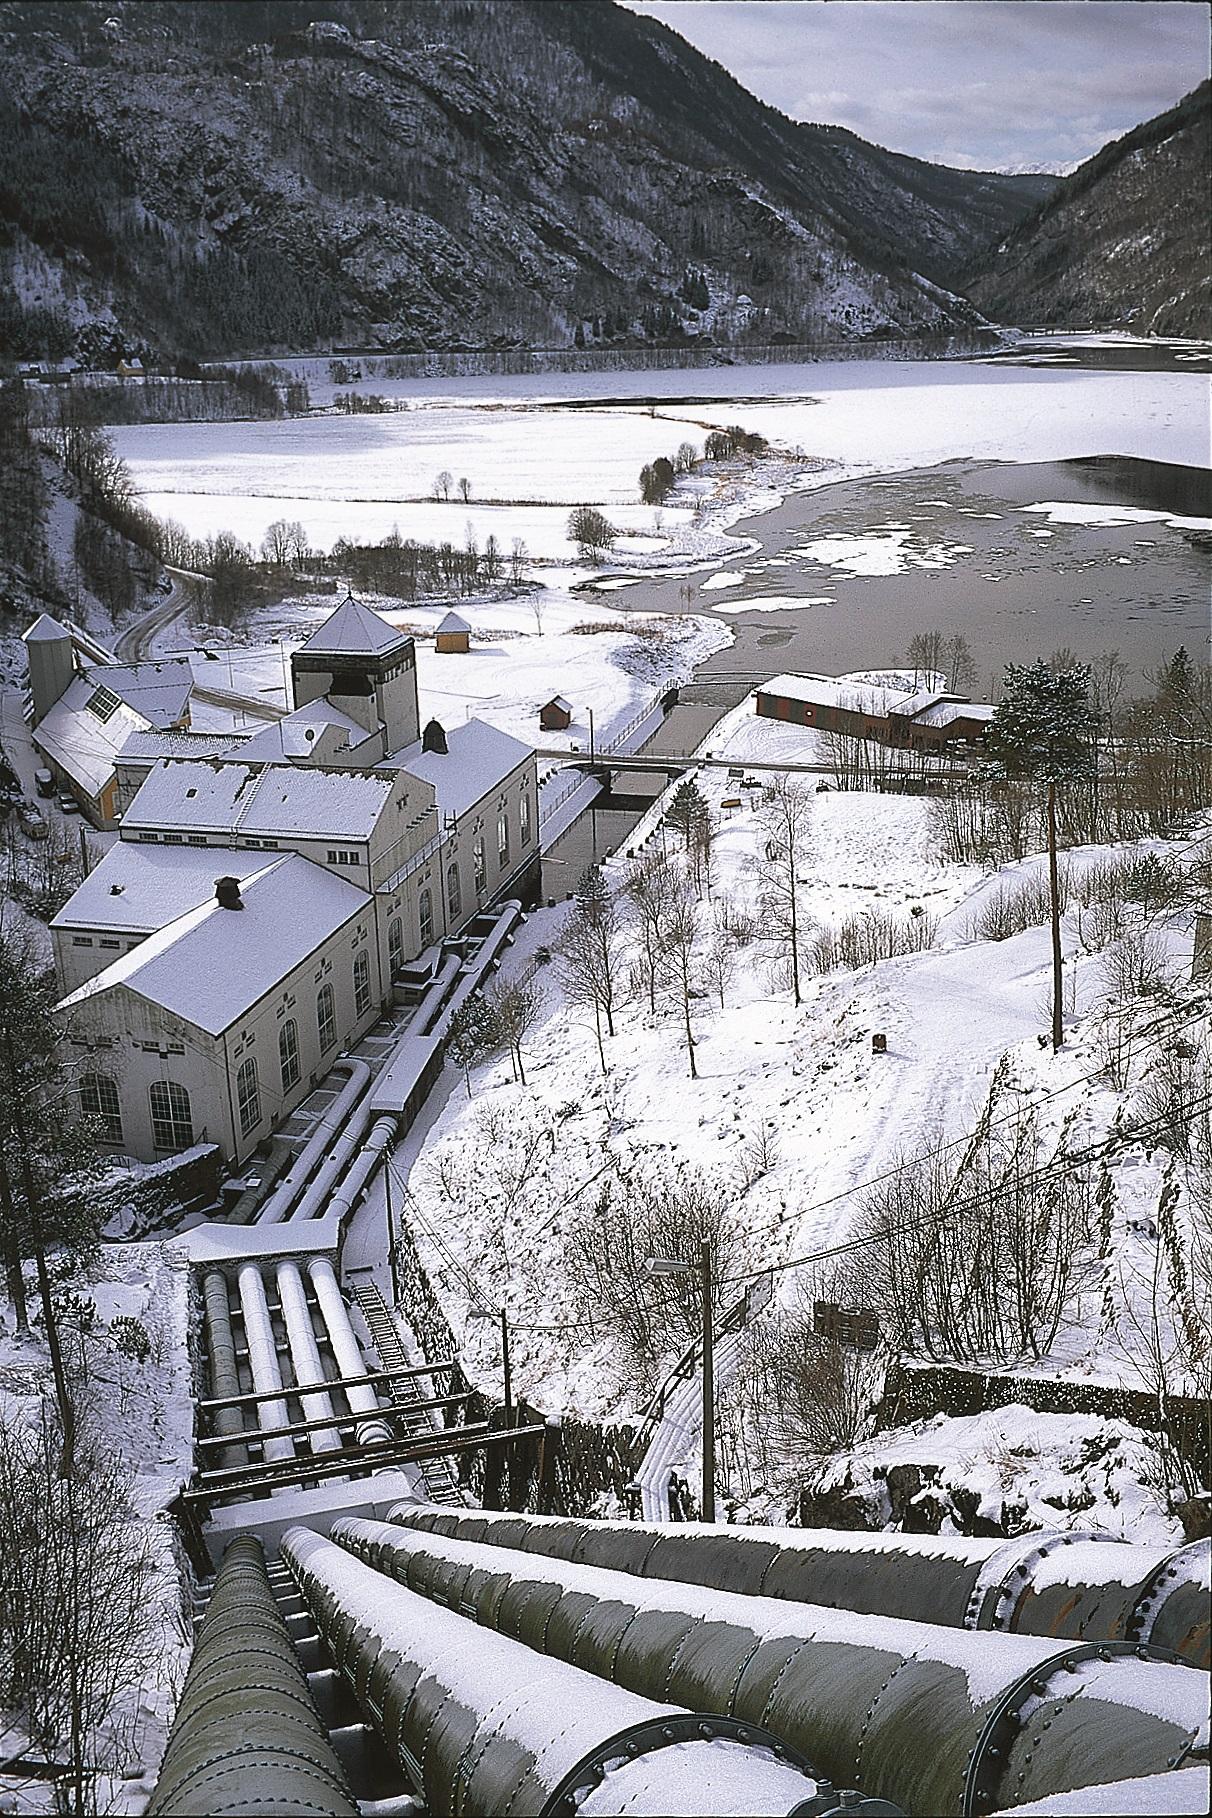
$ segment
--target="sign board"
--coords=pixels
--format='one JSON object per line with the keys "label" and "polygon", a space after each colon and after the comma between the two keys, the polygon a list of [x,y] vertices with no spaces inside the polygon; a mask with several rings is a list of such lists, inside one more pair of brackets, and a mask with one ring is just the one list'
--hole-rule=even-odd
{"label": "sign board", "polygon": [[814,1305],[813,1329],[814,1335],[830,1339],[841,1345],[865,1351],[876,1350],[879,1340],[879,1329],[876,1315],[865,1309],[844,1309],[831,1302],[817,1301]]}

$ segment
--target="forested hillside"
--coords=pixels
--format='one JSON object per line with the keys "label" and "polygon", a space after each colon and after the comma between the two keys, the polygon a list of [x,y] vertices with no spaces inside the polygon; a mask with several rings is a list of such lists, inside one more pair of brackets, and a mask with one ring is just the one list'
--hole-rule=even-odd
{"label": "forested hillside", "polygon": [[968,293],[982,309],[1000,321],[1064,326],[1115,322],[1147,334],[1212,337],[1212,85],[1206,82],[1176,106],[1105,147],[1064,181],[1057,192],[974,267],[964,280]]}
{"label": "forested hillside", "polygon": [[169,357],[374,342],[397,349],[673,342],[705,332],[725,342],[951,332],[979,319],[949,288],[953,270],[1051,189],[1053,179],[949,171],[881,150],[838,128],[796,124],[762,103],[670,30],[603,0],[402,0],[330,0],[322,15],[296,0],[200,6],[153,0],[6,1],[0,25],[0,344],[17,358],[141,351]]}

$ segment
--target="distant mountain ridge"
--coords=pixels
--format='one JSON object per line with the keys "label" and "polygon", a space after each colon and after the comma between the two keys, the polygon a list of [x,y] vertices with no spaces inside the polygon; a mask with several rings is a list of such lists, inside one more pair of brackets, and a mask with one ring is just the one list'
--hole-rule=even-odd
{"label": "distant mountain ridge", "polygon": [[402,349],[667,343],[704,332],[723,342],[947,334],[980,325],[978,310],[954,292],[954,272],[1054,188],[1054,179],[949,170],[870,145],[842,128],[795,123],[749,95],[731,76],[659,23],[600,0],[225,0],[221,6],[157,0],[2,0],[0,25],[0,348],[18,358],[142,351],[171,356],[300,349],[348,339]]}
{"label": "distant mountain ridge", "polygon": [[1180,103],[1106,146],[1061,182],[1055,193],[959,276],[959,282],[981,309],[1000,321],[1062,326],[1117,323],[1146,334],[1212,339],[1212,83],[1204,82]]}

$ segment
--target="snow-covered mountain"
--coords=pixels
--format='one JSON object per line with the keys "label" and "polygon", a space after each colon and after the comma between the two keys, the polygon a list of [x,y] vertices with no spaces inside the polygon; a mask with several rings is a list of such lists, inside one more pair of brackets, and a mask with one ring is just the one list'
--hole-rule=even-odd
{"label": "snow-covered mountain", "polygon": [[964,289],[983,310],[1000,321],[1064,326],[1115,322],[1148,334],[1212,337],[1212,254],[1209,201],[1212,178],[1212,84],[1205,82],[1176,106],[1106,146],[1063,181],[1055,194],[988,252],[964,279]]}
{"label": "snow-covered mountain", "polygon": [[299,0],[247,0],[219,6],[160,0],[4,0],[0,19],[0,344],[16,357],[144,351],[180,355],[374,341],[393,348],[644,343],[713,331],[718,339],[798,339],[951,332],[979,319],[949,288],[957,266],[1051,191],[1054,179],[948,170],[885,151],[835,127],[797,124],[765,105],[666,27],[603,0],[327,0],[322,15]]}

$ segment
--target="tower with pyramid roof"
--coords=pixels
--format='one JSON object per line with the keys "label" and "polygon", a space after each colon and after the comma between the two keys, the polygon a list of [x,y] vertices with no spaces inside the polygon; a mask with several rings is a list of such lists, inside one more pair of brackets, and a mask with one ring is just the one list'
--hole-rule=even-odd
{"label": "tower with pyramid roof", "polygon": [[414,641],[350,594],[291,657],[293,693],[296,708],[323,697],[373,734],[381,724],[386,728],[386,753],[394,752],[418,739],[420,730]]}
{"label": "tower with pyramid roof", "polygon": [[43,614],[22,634],[26,647],[34,726],[38,724],[64,695],[76,672],[74,651],[70,630],[49,615]]}

